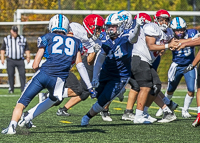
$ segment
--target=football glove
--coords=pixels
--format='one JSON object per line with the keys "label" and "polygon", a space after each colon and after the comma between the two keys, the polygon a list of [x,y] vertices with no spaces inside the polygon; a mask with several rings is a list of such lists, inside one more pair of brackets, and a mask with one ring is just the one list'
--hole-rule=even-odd
{"label": "football glove", "polygon": [[95,53],[97,53],[101,48],[101,46],[97,43],[96,43],[93,48],[94,48]]}
{"label": "football glove", "polygon": [[191,64],[190,64],[184,69],[184,73],[188,73],[186,72],[190,71],[194,69],[194,66]]}
{"label": "football glove", "polygon": [[90,88],[89,90],[91,99],[92,99],[96,98],[97,94],[98,93],[94,90],[96,89]]}
{"label": "football glove", "polygon": [[142,26],[144,24],[144,20],[145,20],[143,17],[139,18],[139,14],[138,13],[136,20],[136,24]]}
{"label": "football glove", "polygon": [[92,85],[95,89],[96,88],[99,86],[99,82],[98,79],[93,79],[92,81]]}

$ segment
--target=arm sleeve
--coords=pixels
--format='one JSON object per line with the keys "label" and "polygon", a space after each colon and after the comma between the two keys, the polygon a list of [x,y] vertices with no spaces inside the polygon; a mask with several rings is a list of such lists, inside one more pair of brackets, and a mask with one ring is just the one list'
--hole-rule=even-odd
{"label": "arm sleeve", "polygon": [[106,54],[102,48],[97,54],[94,65],[93,72],[93,79],[98,79],[99,74],[104,61],[106,57]]}
{"label": "arm sleeve", "polygon": [[92,84],[91,83],[86,69],[83,63],[81,62],[76,65],[76,66],[79,73],[83,80],[87,86],[88,89],[92,88]]}
{"label": "arm sleeve", "polygon": [[139,33],[140,35],[140,25],[137,24],[134,29],[130,30],[129,35],[130,33],[129,38],[129,42],[132,44],[136,43],[138,39]]}

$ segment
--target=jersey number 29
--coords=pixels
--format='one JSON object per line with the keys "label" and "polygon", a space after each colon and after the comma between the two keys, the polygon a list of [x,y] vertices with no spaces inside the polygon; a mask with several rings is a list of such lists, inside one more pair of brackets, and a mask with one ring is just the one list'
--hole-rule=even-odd
{"label": "jersey number 29", "polygon": [[60,36],[55,36],[53,39],[54,43],[55,42],[57,43],[53,45],[52,48],[52,53],[57,54],[61,54],[63,53],[63,49],[58,48],[60,47],[64,44],[65,46],[64,51],[66,55],[72,56],[74,52],[74,47],[75,43],[73,39],[68,37],[68,39],[67,37],[64,42],[64,39]]}

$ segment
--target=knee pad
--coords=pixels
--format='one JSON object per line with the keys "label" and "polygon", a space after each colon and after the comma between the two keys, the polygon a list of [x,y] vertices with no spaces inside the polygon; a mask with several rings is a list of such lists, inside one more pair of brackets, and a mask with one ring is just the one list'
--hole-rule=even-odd
{"label": "knee pad", "polygon": [[93,106],[93,108],[94,112],[98,113],[102,111],[103,109],[104,108],[100,106],[98,102],[96,102]]}
{"label": "knee pad", "polygon": [[153,87],[151,89],[150,94],[154,96],[157,96],[160,91],[161,91],[161,84],[157,84],[153,85]]}
{"label": "knee pad", "polygon": [[85,100],[89,97],[90,93],[89,91],[83,91],[81,95],[80,96],[81,100],[84,101]]}

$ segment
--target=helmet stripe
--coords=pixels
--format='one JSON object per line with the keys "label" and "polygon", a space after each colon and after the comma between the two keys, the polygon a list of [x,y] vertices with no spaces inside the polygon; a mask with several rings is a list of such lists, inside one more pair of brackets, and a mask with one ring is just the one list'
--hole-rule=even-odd
{"label": "helmet stripe", "polygon": [[59,20],[58,27],[62,27],[62,19],[63,17],[60,13],[59,16]]}
{"label": "helmet stripe", "polygon": [[176,17],[177,24],[177,28],[175,29],[179,29],[182,28],[180,25],[179,17]]}

